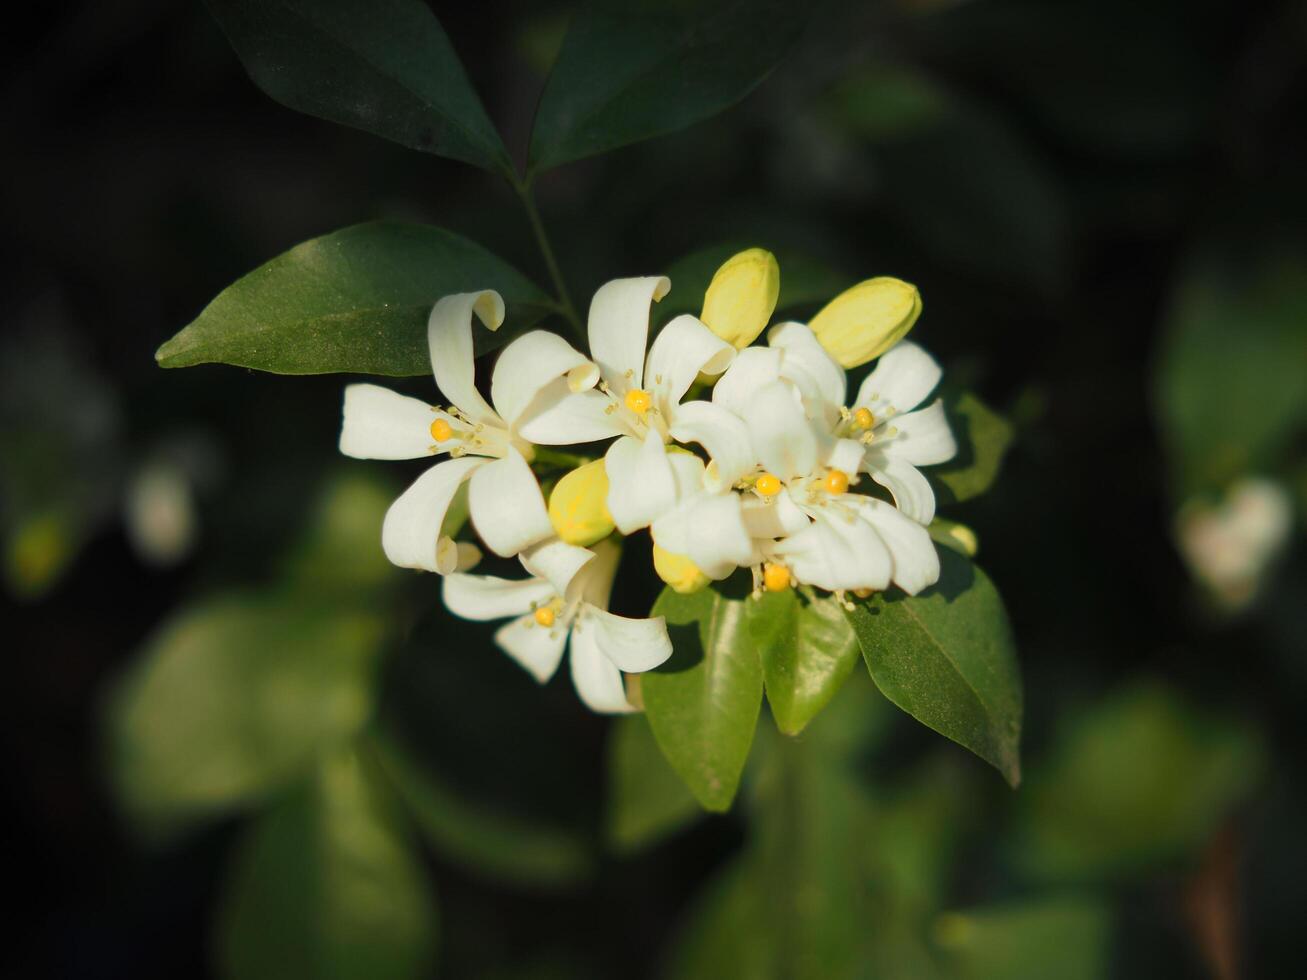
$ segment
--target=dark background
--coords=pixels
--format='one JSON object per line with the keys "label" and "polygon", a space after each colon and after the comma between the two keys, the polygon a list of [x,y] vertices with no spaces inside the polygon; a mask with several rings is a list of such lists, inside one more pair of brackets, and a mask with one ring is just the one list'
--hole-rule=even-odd
{"label": "dark background", "polygon": [[[853,278],[892,273],[920,286],[926,310],[913,336],[1015,422],[1019,439],[991,494],[948,513],[973,526],[1015,623],[1026,688],[1026,760],[1037,767],[1063,714],[1144,677],[1157,678],[1198,705],[1246,720],[1264,740],[1268,762],[1255,794],[1233,806],[1213,850],[1116,882],[1115,976],[1285,976],[1297,966],[1307,853],[1303,845],[1304,571],[1300,544],[1252,613],[1221,618],[1195,588],[1171,540],[1179,493],[1159,432],[1153,380],[1175,291],[1191,257],[1215,239],[1251,262],[1267,242],[1305,243],[1303,175],[1307,159],[1307,14],[1298,3],[974,2],[835,5],[818,17],[791,60],[740,106],[704,125],[546,174],[537,193],[575,297],[614,276],[654,273],[700,247],[727,240],[803,249]],[[152,353],[231,281],[295,243],[361,220],[392,216],[437,224],[477,240],[542,283],[548,280],[510,190],[491,176],[286,110],[257,90],[198,1],[41,4],[4,37],[0,193],[6,428],[32,430],[60,493],[74,486],[85,514],[67,570],[39,596],[7,596],[4,707],[0,717],[10,934],[7,976],[207,976],[209,920],[238,818],[162,848],[145,847],[117,813],[102,770],[102,693],[159,620],[188,596],[265,577],[334,457],[341,378],[280,378],[232,368],[157,369]],[[558,894],[498,885],[436,860],[446,976],[475,976],[529,962],[559,975],[646,976],[691,893],[742,837],[738,818],[717,818],[636,859],[604,858],[593,881]],[[395,715],[448,726],[469,773],[519,758],[518,747],[471,740],[458,711],[536,710],[542,758],[566,770],[541,808],[599,826],[603,722],[580,715],[562,678],[542,697],[507,667],[483,681],[446,662],[426,701],[412,701],[431,667],[410,651],[387,668]],[[567,10],[542,3],[434,5],[491,115],[520,159],[540,85]],[[197,448],[199,544],[180,564],[157,569],[133,551],[117,515],[134,466],[178,442]],[[998,779],[983,780],[969,859],[957,872],[959,901],[1004,891],[987,832],[1009,805]],[[1209,887],[1238,952],[1235,972],[1219,968],[1184,909],[1195,889]],[[928,79],[945,121],[915,129],[921,94],[867,96],[890,68]],[[935,744],[931,734],[903,724],[876,756],[877,772],[898,773]],[[1201,886],[1204,853],[1230,853],[1234,875]],[[14,524],[27,484],[10,469],[6,522]],[[634,581],[618,601],[635,606],[653,585]],[[57,363],[64,386],[44,384],[38,367]]]}

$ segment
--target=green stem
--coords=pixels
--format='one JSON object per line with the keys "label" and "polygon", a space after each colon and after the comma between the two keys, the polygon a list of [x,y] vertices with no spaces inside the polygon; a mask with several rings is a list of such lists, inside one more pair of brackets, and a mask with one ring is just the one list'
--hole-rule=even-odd
{"label": "green stem", "polygon": [[592,462],[592,458],[587,456],[565,452],[542,446],[534,446],[533,462],[545,465],[550,465],[568,469],[574,468]]}
{"label": "green stem", "polygon": [[571,299],[541,217],[535,203],[531,188],[530,178],[526,180],[515,180],[513,185],[525,210],[538,246],[545,261],[550,278],[563,313],[579,337],[583,335],[581,322]]}

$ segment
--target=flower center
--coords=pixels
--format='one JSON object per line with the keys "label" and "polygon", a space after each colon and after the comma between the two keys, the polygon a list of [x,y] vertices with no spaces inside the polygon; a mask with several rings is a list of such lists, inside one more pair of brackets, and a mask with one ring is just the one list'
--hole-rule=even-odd
{"label": "flower center", "polygon": [[437,418],[430,424],[430,433],[433,439],[438,443],[447,441],[453,436],[453,429],[447,421],[441,418]]}
{"label": "flower center", "polygon": [[772,592],[782,591],[790,586],[791,580],[790,572],[786,565],[778,563],[773,563],[765,566],[763,574],[763,582],[766,589]]}
{"label": "flower center", "polygon": [[853,420],[858,427],[865,430],[871,429],[875,423],[875,417],[871,411],[865,407],[859,407],[853,414]]}
{"label": "flower center", "polygon": [[764,473],[755,480],[754,488],[762,497],[770,497],[774,496],[780,492],[782,486],[779,478],[772,474],[768,473]]}
{"label": "flower center", "polygon": [[625,396],[625,404],[628,409],[639,415],[643,415],[652,407],[652,397],[650,392],[640,389],[630,389]]}
{"label": "flower center", "polygon": [[541,626],[548,629],[554,625],[556,618],[555,610],[550,606],[543,606],[536,609],[533,614],[536,622]]}
{"label": "flower center", "polygon": [[848,489],[850,481],[848,475],[843,471],[836,469],[831,469],[827,474],[824,480],[823,485],[826,492],[833,495],[837,495],[845,493]]}

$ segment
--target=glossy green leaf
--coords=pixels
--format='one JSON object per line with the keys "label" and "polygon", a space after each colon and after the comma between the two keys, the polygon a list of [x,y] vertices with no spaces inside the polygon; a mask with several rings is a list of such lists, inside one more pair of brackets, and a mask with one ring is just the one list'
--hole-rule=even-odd
{"label": "glossy green leaf", "polygon": [[764,593],[749,614],[750,634],[757,645],[762,664],[767,699],[779,729],[789,735],[798,734],[835,696],[857,661],[859,650],[858,643],[839,603],[829,596],[801,595],[792,589],[776,593]]}
{"label": "glossy green leaf", "polygon": [[1058,980],[1097,980],[1111,976],[1111,909],[1101,898],[1064,896],[948,913],[937,918],[934,930],[937,945],[943,950],[951,975],[961,980],[1046,980],[1054,963]]}
{"label": "glossy green leaf", "polygon": [[1161,684],[1145,682],[1128,689],[1071,718],[1058,734],[1049,760],[1035,771],[1025,792],[1014,855],[1025,872],[1042,879],[1095,879],[1129,872],[1179,859],[1204,845],[1235,806],[1253,790],[1265,769],[1264,747],[1254,731],[1235,720],[1195,709]]}
{"label": "glossy green leaf", "polygon": [[998,592],[983,571],[949,549],[940,549],[941,577],[938,584],[915,598],[896,593],[878,593],[848,613],[870,673],[886,697],[922,723],[967,748],[995,766],[1014,787],[1020,780],[1019,744],[1022,709],[1022,691],[1010,626]]}
{"label": "glossy green leaf", "polygon": [[462,161],[513,177],[512,163],[440,23],[422,0],[370,0],[365,5],[345,0],[206,0],[254,82],[274,99],[292,109],[379,135],[414,149]]}
{"label": "glossy green leaf", "polygon": [[108,719],[111,774],[121,803],[147,829],[248,804],[301,777],[323,750],[351,736],[364,724],[372,708],[374,668],[383,630],[379,617],[338,606],[272,596],[245,595],[206,600],[164,623],[114,694]]}
{"label": "glossy green leaf", "polygon": [[679,0],[673,3],[642,0],[632,3],[599,0],[586,6],[572,22],[542,94],[531,137],[529,171],[536,172],[642,140],[678,130],[723,111],[749,93],[778,64],[799,35],[807,12],[802,6],[782,0]]}
{"label": "glossy green leaf", "polygon": [[478,874],[513,883],[535,885],[556,885],[574,882],[590,872],[593,862],[584,840],[566,828],[552,826],[537,819],[521,818],[469,799],[444,782],[438,773],[423,765],[397,738],[386,733],[373,741],[378,760],[410,812],[412,819],[436,852]]}
{"label": "glossy green leaf", "polygon": [[984,493],[997,479],[1003,459],[1013,440],[1012,425],[971,392],[946,390],[942,394],[947,414],[958,445],[958,454],[946,464],[929,468],[925,471],[939,490],[941,502],[962,502]]}
{"label": "glossy green leaf", "polygon": [[673,834],[701,816],[702,812],[696,800],[670,766],[659,749],[647,719],[637,715],[614,719],[608,735],[608,781],[607,836],[618,851],[632,851],[649,846]]}
{"label": "glossy green leaf", "polygon": [[224,363],[283,374],[308,374],[338,372],[402,376],[426,375],[431,371],[427,340],[427,320],[435,300],[450,293],[483,289],[499,290],[507,306],[507,320],[494,334],[478,325],[474,331],[479,353],[498,347],[547,313],[551,302],[521,274],[475,243],[440,228],[394,222],[374,222],[352,226],[298,245],[245,276],[219,294],[192,323],[159,348],[156,358],[162,367],[184,367],[204,363]]}
{"label": "glossy green leaf", "polygon": [[295,977],[310,980],[399,980],[430,976],[437,928],[436,910],[419,856],[378,774],[355,752],[343,749],[324,758],[309,782],[260,817],[241,846],[221,904],[216,940],[221,975],[237,980]]}
{"label": "glossy green leaf", "polygon": [[763,685],[761,665],[746,624],[746,600],[727,598],[714,586],[690,595],[680,595],[666,588],[653,607],[653,615],[665,615],[675,651],[670,661],[640,678],[646,712],[658,745],[669,763],[706,809],[717,811],[728,809],[735,795],[753,737],[762,700]]}

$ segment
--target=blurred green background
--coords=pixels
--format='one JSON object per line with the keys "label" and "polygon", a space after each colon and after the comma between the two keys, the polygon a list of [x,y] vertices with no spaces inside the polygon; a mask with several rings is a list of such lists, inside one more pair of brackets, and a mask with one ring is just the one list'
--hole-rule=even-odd
{"label": "blurred green background", "polygon": [[[488,175],[283,109],[256,89],[199,1],[44,4],[4,32],[0,462],[7,676],[0,738],[13,912],[0,963],[7,976],[560,977],[1231,978],[1295,974],[1307,885],[1303,713],[1307,701],[1307,109],[1307,4],[928,0],[819,6],[794,54],[743,104],[705,124],[545,174],[537,193],[574,296],[616,276],[662,272],[697,250],[732,242],[769,247],[787,268],[838,287],[877,274],[917,283],[926,307],[914,336],[1009,419],[1016,436],[995,489],[943,513],[972,527],[1014,622],[1026,690],[1025,783],[1014,793],[982,762],[911,721],[883,700],[860,669],[802,738],[788,740],[762,719],[741,798],[728,816],[701,817],[635,718],[612,723],[583,713],[564,676],[543,690],[489,644],[489,630],[441,611],[434,579],[393,571],[379,552],[380,515],[415,469],[345,461],[335,451],[343,377],[276,377],[227,367],[158,370],[152,352],[234,279],[297,242],[379,216],[433,223],[477,240],[543,284],[547,279],[512,191]],[[523,2],[433,5],[510,148],[518,154],[571,8]],[[635,561],[614,596],[617,611],[644,615],[659,583]],[[787,753],[805,759],[798,811],[775,821]]]}

